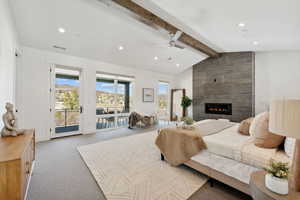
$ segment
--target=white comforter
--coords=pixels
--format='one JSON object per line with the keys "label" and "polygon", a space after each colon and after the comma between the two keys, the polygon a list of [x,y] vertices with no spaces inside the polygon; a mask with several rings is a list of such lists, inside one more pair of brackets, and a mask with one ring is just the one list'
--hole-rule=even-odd
{"label": "white comforter", "polygon": [[234,126],[226,129],[216,134],[204,137],[203,138],[204,141],[207,147],[207,150],[212,153],[219,155],[239,161],[241,161],[241,151],[242,147],[244,144],[250,137],[239,134],[237,134],[238,128],[238,123]]}
{"label": "white comforter", "polygon": [[239,180],[244,183],[249,184],[251,174],[255,171],[259,170],[262,168],[266,167],[271,158],[279,161],[288,162],[290,161],[287,155],[282,151],[275,149],[268,149],[256,147],[253,142],[253,138],[249,136],[245,136],[238,133],[238,128],[239,124],[237,122],[235,125],[220,132],[219,133],[203,137],[204,142],[206,143],[207,149],[192,157],[191,160],[198,162],[209,167]]}
{"label": "white comforter", "polygon": [[208,152],[221,156],[235,160],[258,168],[262,168],[266,167],[269,163],[271,159],[279,160],[284,161],[288,161],[288,157],[281,151],[276,150],[278,149],[272,149],[260,148],[254,145],[253,138],[249,136],[242,135],[238,133],[238,128],[239,124],[237,124],[220,132],[219,133],[203,137],[203,139],[206,144]]}

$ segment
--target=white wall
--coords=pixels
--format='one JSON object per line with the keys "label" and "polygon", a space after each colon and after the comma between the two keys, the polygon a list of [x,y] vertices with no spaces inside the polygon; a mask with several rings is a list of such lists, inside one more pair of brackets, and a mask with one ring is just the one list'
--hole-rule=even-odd
{"label": "white wall", "polygon": [[[8,4],[9,0],[0,0],[0,116],[2,116],[5,111],[4,107],[6,102],[10,102],[15,103],[15,92],[16,62],[15,51],[18,47],[17,36],[14,22],[11,15],[10,8]],[[0,120],[0,130],[3,125],[2,120]]]}
{"label": "white wall", "polygon": [[95,124],[96,116],[95,112],[96,104],[96,81],[96,71],[133,76],[135,77],[134,106],[136,111],[146,114],[150,114],[156,111],[157,107],[157,98],[154,103],[142,103],[142,88],[155,88],[155,92],[157,92],[158,84],[159,80],[170,82],[172,88],[173,83],[173,77],[159,73],[115,65],[98,61],[65,55],[31,48],[23,46],[21,58],[21,68],[18,68],[18,106],[21,125],[25,128],[36,128],[37,141],[48,140],[50,136],[49,131],[51,124],[51,117],[49,112],[50,104],[50,96],[49,92],[50,84],[50,74],[49,69],[52,64],[56,64],[60,65],[78,67],[82,69],[83,81],[84,100],[83,104],[84,108],[83,133],[91,133],[96,131]]}
{"label": "white wall", "polygon": [[286,51],[282,52],[260,52],[256,53],[256,68],[255,83],[256,97],[255,101],[256,105],[256,113],[262,112],[268,109],[269,103],[272,99],[279,98],[300,98],[300,51]]}
{"label": "white wall", "polygon": [[[192,99],[193,97],[193,67],[191,67],[177,75],[176,83],[175,87],[179,89],[186,89],[186,95],[190,98]],[[188,116],[193,116],[193,112],[192,105],[188,108]]]}

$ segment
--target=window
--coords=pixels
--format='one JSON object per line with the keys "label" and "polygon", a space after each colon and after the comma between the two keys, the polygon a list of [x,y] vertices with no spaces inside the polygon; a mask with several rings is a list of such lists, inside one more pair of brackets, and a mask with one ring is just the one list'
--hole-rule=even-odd
{"label": "window", "polygon": [[128,124],[128,116],[132,108],[133,103],[132,98],[132,86],[133,78],[114,75],[97,74],[96,81],[96,113],[97,117],[96,124],[97,129],[116,128],[114,127],[127,126]]}
{"label": "window", "polygon": [[169,106],[169,83],[161,81],[159,82],[158,97],[158,109],[161,111],[167,111]]}

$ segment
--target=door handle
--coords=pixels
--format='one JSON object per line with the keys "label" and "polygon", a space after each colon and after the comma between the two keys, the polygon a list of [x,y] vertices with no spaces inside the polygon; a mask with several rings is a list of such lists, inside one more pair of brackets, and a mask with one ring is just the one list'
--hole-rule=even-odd
{"label": "door handle", "polygon": [[83,113],[83,108],[84,107],[80,106],[80,113]]}

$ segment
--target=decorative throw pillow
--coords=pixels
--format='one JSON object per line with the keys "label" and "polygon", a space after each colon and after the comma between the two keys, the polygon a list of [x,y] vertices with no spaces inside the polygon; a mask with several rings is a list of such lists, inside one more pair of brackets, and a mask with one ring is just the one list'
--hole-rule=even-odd
{"label": "decorative throw pillow", "polygon": [[270,132],[269,129],[269,114],[267,111],[256,116],[252,122],[250,126],[250,135],[254,137],[254,144],[259,147],[264,148],[278,148],[281,143],[283,142],[284,138],[284,136],[277,135]]}
{"label": "decorative throw pillow", "polygon": [[249,131],[250,127],[251,124],[254,118],[252,117],[247,119],[246,119],[241,122],[239,126],[239,129],[238,130],[240,134],[245,135],[250,135]]}
{"label": "decorative throw pillow", "polygon": [[294,138],[287,137],[285,140],[284,145],[284,149],[286,153],[288,156],[288,157],[292,158],[294,153],[295,143],[296,145],[296,139]]}

